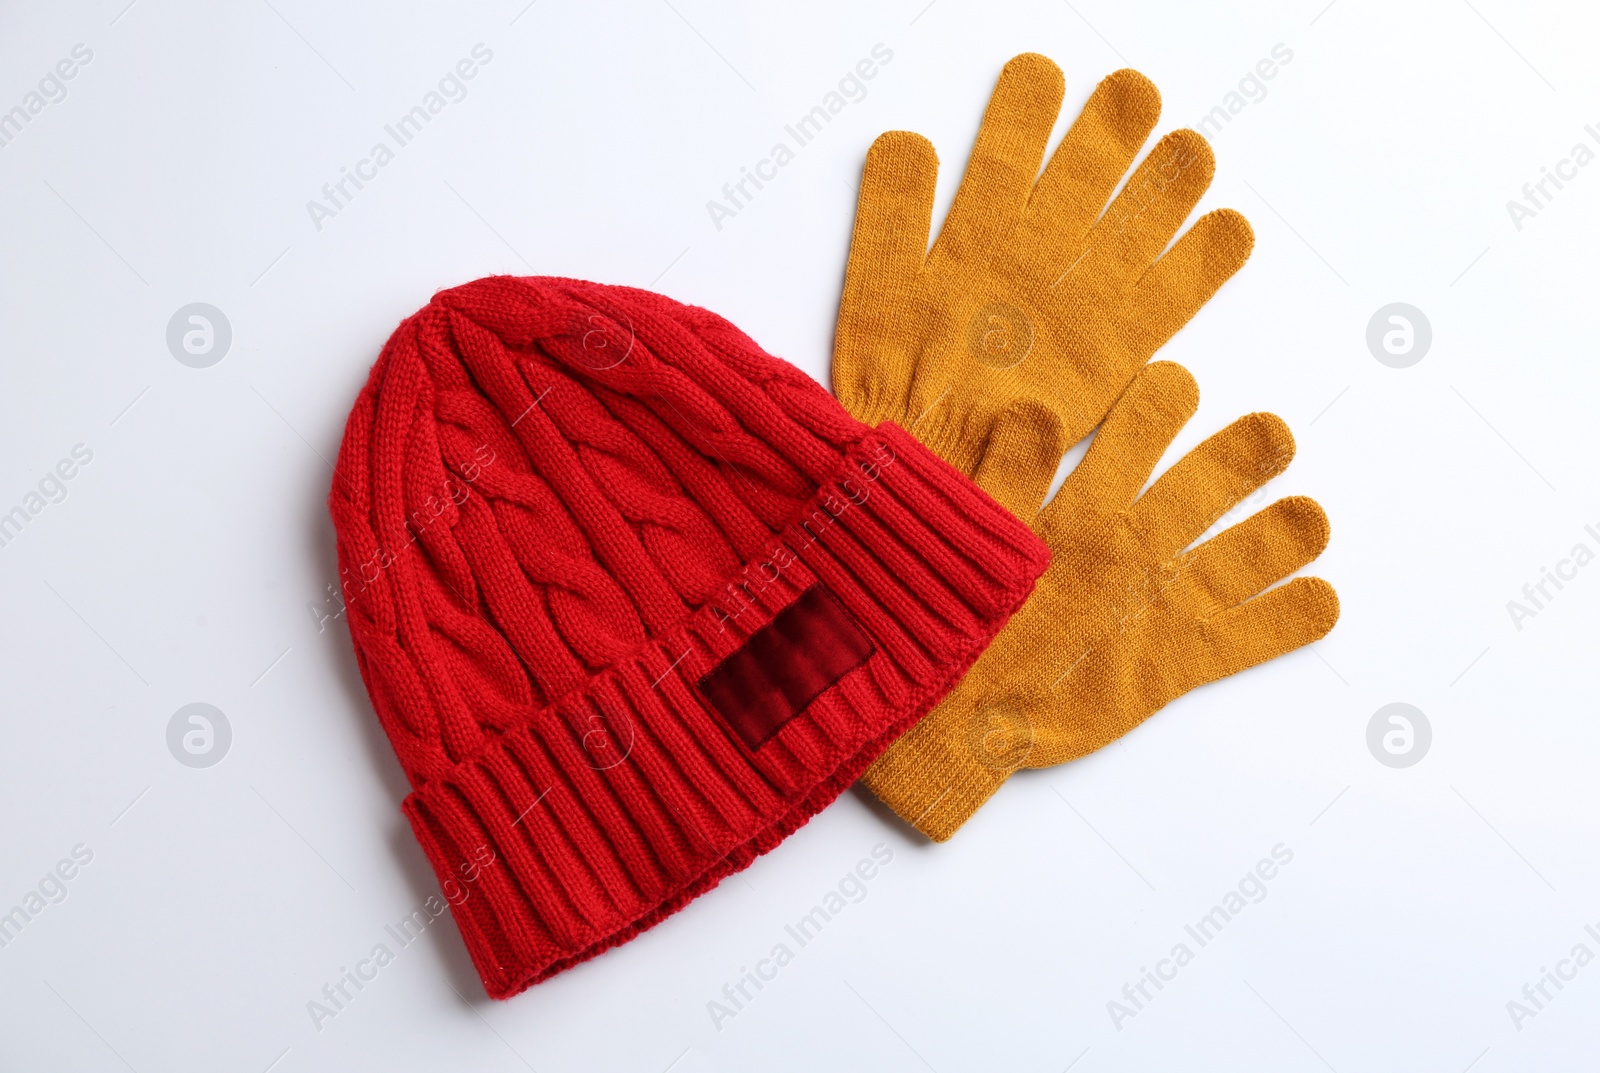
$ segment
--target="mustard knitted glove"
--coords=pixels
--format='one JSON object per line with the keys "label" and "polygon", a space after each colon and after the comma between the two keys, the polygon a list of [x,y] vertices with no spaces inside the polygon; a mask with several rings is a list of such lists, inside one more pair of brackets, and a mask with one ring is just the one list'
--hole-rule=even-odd
{"label": "mustard knitted glove", "polygon": [[946,840],[1016,769],[1065,763],[1109,743],[1188,690],[1276,657],[1325,636],[1338,617],[1338,599],[1328,582],[1308,576],[1265,591],[1321,554],[1330,533],[1322,509],[1308,497],[1285,498],[1190,550],[1183,550],[1257,487],[1287,467],[1295,448],[1283,420],[1266,413],[1248,414],[1195,448],[1139,495],[1163,452],[1198,406],[1198,391],[1190,373],[1172,362],[1147,365],[1110,412],[1085,457],[1047,507],[1039,509],[1061,456],[1047,415],[1018,405],[999,420],[977,481],[1021,517],[1028,518],[1052,549],[1052,562],[1032,596],[949,696],[889,749],[864,776],[865,784],[903,818],[934,840]]}
{"label": "mustard knitted glove", "polygon": [[1227,209],[1205,214],[1166,254],[1161,254],[1212,180],[1213,156],[1203,137],[1192,130],[1177,130],[1162,138],[1107,209],[1107,203],[1155,124],[1161,105],[1157,88],[1135,70],[1120,70],[1103,79],[1037,179],[1049,136],[1062,102],[1065,83],[1058,67],[1044,56],[1023,53],[1007,63],[998,80],[952,208],[930,253],[928,243],[938,161],[930,142],[913,132],[888,132],[877,139],[867,155],[837,329],[833,368],[833,390],[853,415],[871,424],[892,419],[969,476],[976,471],[997,416],[1018,399],[1036,400],[1055,415],[1064,448],[1090,432],[1142,366],[1246,260],[1254,235],[1242,215]]}

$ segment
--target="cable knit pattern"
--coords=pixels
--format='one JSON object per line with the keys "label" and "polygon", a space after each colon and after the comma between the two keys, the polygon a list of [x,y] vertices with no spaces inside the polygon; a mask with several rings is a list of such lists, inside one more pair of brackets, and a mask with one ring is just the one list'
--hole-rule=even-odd
{"label": "cable knit pattern", "polygon": [[[442,292],[396,329],[350,413],[330,497],[352,638],[373,706],[414,789],[403,807],[438,876],[489,995],[503,998],[637,934],[772,846],[826,804],[947,691],[1025,597],[1048,559],[1040,541],[988,497],[892,424],[872,430],[852,419],[818,383],[762,350],[724,319],[648,292],[563,279],[494,277]],[[702,692],[698,681],[810,588],[831,591],[872,650],[752,750]]]}

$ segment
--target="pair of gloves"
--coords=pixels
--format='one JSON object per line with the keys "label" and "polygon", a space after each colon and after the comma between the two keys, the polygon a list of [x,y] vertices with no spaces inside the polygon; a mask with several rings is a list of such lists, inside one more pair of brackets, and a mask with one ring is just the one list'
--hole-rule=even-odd
{"label": "pair of gloves", "polygon": [[[1039,167],[1065,92],[1062,73],[1048,58],[1025,53],[1007,63],[990,100],[967,170],[936,242],[928,248],[938,158],[928,140],[906,131],[883,134],[867,155],[837,330],[833,390],[854,417],[898,423],[1032,526],[1052,551],[1052,562],[1030,598],[951,694],[869,768],[863,782],[901,817],[934,840],[947,840],[1017,769],[1066,763],[1113,741],[1181,694],[1322,638],[1339,616],[1331,585],[1310,576],[1272,587],[1320,555],[1330,535],[1325,514],[1309,497],[1286,497],[1195,547],[1189,546],[1238,503],[1289,465],[1295,445],[1286,423],[1271,413],[1246,414],[1190,452],[1145,489],[1159,458],[1198,406],[1195,379],[1177,363],[1148,360],[1249,257],[1254,234],[1240,213],[1209,212],[1166,249],[1210,182],[1215,165],[1207,142],[1190,129],[1162,137],[1119,193],[1116,188],[1155,126],[1161,104],[1157,88],[1134,70],[1119,70],[1100,83],[1041,173]],[[1047,506],[1043,503],[1065,450],[1099,427],[1089,451]]]}

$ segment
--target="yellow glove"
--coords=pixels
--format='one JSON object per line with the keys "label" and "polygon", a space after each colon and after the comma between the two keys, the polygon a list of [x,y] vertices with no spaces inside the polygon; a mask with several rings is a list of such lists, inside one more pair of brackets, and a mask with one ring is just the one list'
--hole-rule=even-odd
{"label": "yellow glove", "polygon": [[1053,766],[1084,755],[1121,736],[1182,693],[1320,639],[1338,619],[1338,599],[1327,581],[1307,577],[1264,591],[1320,554],[1329,536],[1322,508],[1304,496],[1283,499],[1192,549],[1184,550],[1238,502],[1289,464],[1295,444],[1281,418],[1263,412],[1241,418],[1188,453],[1140,495],[1162,453],[1196,409],[1199,394],[1190,373],[1172,362],[1147,365],[1110,412],[1085,457],[1047,507],[1039,509],[1061,455],[1047,414],[1018,405],[999,419],[976,480],[1021,517],[1028,518],[1052,550],[1052,563],[1027,602],[946,699],[868,769],[863,782],[903,818],[934,840],[946,840],[1017,768]]}
{"label": "yellow glove", "polygon": [[1035,182],[1065,88],[1059,67],[1043,56],[1024,54],[1011,59],[1000,75],[955,201],[931,251],[927,248],[938,163],[932,145],[918,134],[891,131],[878,138],[867,155],[837,329],[832,377],[835,393],[854,416],[871,424],[892,419],[969,476],[975,472],[998,414],[1020,399],[1035,400],[1055,415],[1064,448],[1089,433],[1145,363],[1248,258],[1254,236],[1244,217],[1228,209],[1205,214],[1166,254],[1161,254],[1211,181],[1214,165],[1209,145],[1194,130],[1175,130],[1158,143],[1108,209],[1107,202],[1156,123],[1161,101],[1153,84],[1132,69],[1115,72],[1101,82]]}

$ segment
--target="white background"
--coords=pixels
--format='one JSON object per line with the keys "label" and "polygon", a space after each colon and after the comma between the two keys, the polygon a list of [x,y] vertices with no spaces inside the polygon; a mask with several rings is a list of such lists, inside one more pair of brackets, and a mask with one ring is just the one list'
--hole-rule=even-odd
{"label": "white background", "polygon": [[[1600,124],[1599,19],[1573,6],[1482,0],[1115,4],[1100,0],[733,3],[720,0],[389,2],[114,0],[0,7],[0,109],[9,109],[80,42],[94,57],[0,155],[0,512],[17,505],[80,442],[94,457],[0,554],[0,912],[22,900],[80,842],[94,858],[0,953],[0,1068],[7,1070],[926,1070],[1564,1070],[1594,1067],[1600,967],[1585,966],[1533,1016],[1515,1020],[1506,1005],[1600,926],[1595,645],[1600,566],[1586,567],[1518,629],[1506,605],[1599,527],[1595,239],[1600,221],[1600,167],[1586,167],[1518,230],[1505,206]],[[486,1001],[452,923],[442,919],[320,1029],[306,1005],[436,889],[397,807],[406,787],[365,699],[342,621],[318,621],[337,571],[324,499],[345,414],[385,336],[436,289],[495,272],[559,274],[648,287],[716,310],[824,382],[862,155],[881,130],[919,130],[939,148],[943,215],[1000,66],[1021,50],[1049,54],[1067,73],[1065,125],[1102,75],[1134,65],[1163,90],[1162,131],[1195,123],[1281,42],[1294,58],[1214,139],[1218,177],[1201,207],[1238,207],[1257,229],[1253,259],[1163,352],[1197,374],[1203,404],[1168,460],[1242,412],[1274,410],[1295,430],[1298,461],[1259,498],[1307,492],[1325,504],[1335,536],[1314,570],[1338,586],[1343,618],[1320,644],[1183,698],[1122,741],[1068,767],[1015,777],[950,844],[931,846],[853,790],[757,864],[639,939],[502,1004]],[[480,42],[494,52],[469,89],[319,232],[305,207]],[[881,42],[894,56],[854,103],[719,232],[705,206]],[[894,861],[731,1020],[707,1007],[879,842]],[[1131,1019],[1107,1008],[1280,842],[1294,860]],[[1425,311],[1434,343],[1413,368],[1385,368],[1364,341],[1374,311],[1399,300]],[[225,760],[193,770],[167,751],[168,719],[196,700],[221,708],[234,732]],[[191,301],[222,309],[234,339],[219,365],[189,369],[167,350],[167,320]],[[1368,720],[1394,700],[1420,707],[1434,735],[1421,763],[1395,770],[1368,751]]]}

